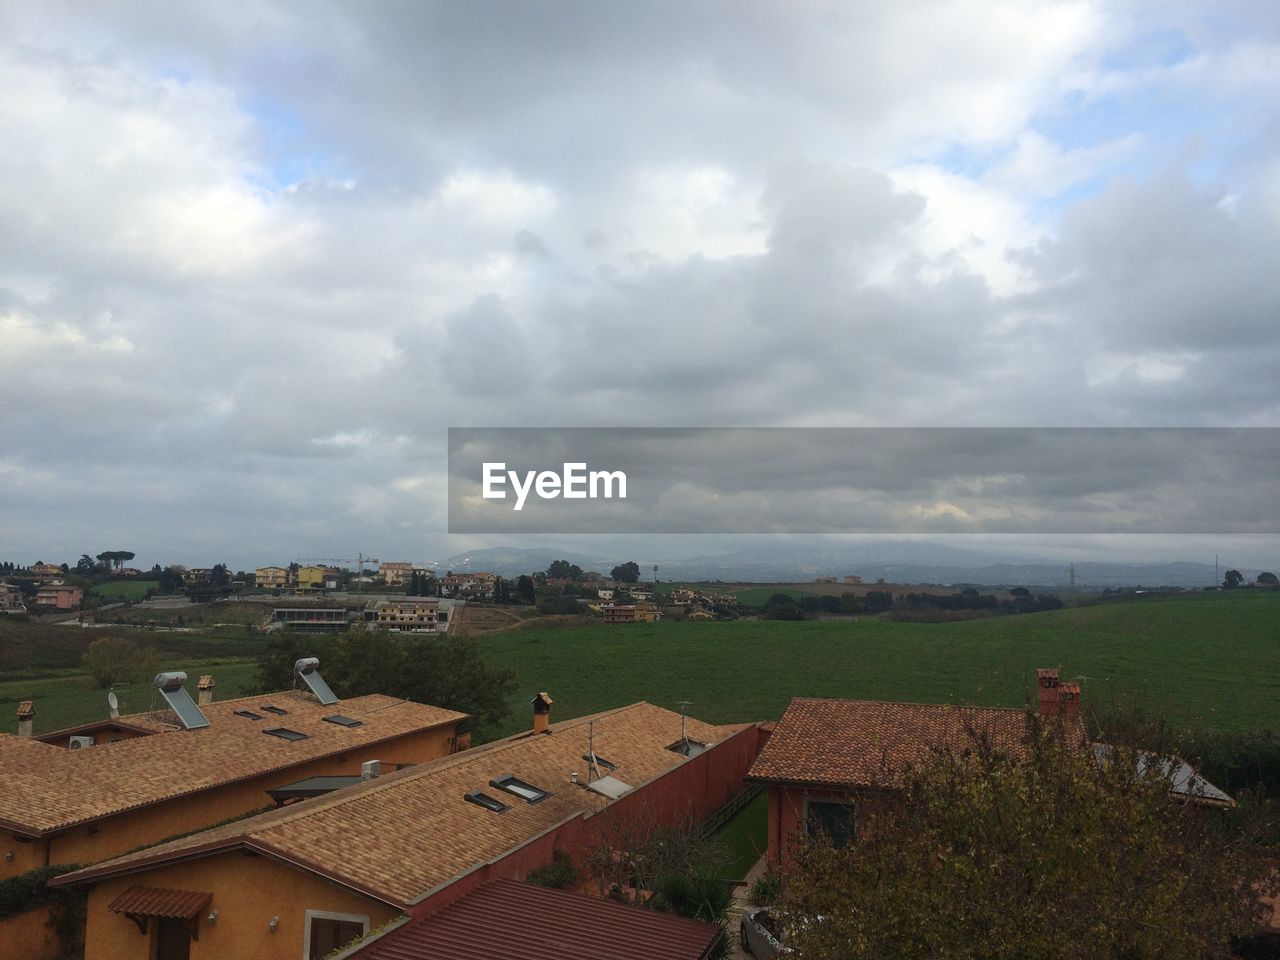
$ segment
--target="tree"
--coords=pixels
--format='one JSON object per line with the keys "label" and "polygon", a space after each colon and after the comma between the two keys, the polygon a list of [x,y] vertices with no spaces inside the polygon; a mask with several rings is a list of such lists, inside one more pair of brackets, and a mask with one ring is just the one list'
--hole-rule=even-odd
{"label": "tree", "polygon": [[82,658],[82,662],[99,688],[106,688],[114,684],[142,682],[158,673],[158,658],[154,649],[140,646],[133,640],[121,637],[102,637],[90,644]]}
{"label": "tree", "polygon": [[1028,756],[1016,758],[975,737],[970,751],[939,755],[909,776],[899,801],[857,809],[857,841],[839,850],[822,835],[797,843],[795,868],[788,878],[781,911],[796,956],[808,960],[869,957],[957,958],[1034,956],[1055,960],[1086,958],[1230,957],[1233,938],[1255,932],[1261,920],[1260,892],[1273,892],[1275,881],[1261,854],[1268,823],[1261,803],[1239,817],[1180,804],[1170,798],[1171,775],[1156,764],[1139,765],[1137,753],[1116,746],[1108,763],[1095,763],[1092,752],[1074,747],[1029,714]]}
{"label": "tree", "polygon": [[546,572],[549,579],[564,579],[572,581],[577,581],[582,579],[584,573],[581,567],[566,560],[556,560],[549,565]]}
{"label": "tree", "polygon": [[1226,572],[1223,582],[1224,589],[1235,589],[1242,585],[1245,579],[1239,570],[1231,569]]}
{"label": "tree", "polygon": [[499,727],[507,717],[516,687],[513,672],[489,666],[481,656],[477,640],[461,635],[397,637],[381,630],[369,631],[362,626],[340,634],[328,636],[302,635],[285,630],[274,633],[258,663],[259,687],[264,694],[293,686],[293,662],[304,656],[318,656],[325,678],[341,697],[380,693],[464,712],[492,728]]}
{"label": "tree", "polygon": [[610,575],[614,581],[626,583],[635,583],[639,581],[640,577],[640,569],[637,563],[633,561],[628,561],[612,568]]}
{"label": "tree", "polygon": [[1261,585],[1268,585],[1273,586],[1277,585],[1280,581],[1274,573],[1265,570],[1257,575],[1256,582]]}
{"label": "tree", "polygon": [[535,602],[536,598],[536,593],[533,579],[527,575],[520,575],[517,580],[515,591],[516,598],[521,602],[531,604]]}

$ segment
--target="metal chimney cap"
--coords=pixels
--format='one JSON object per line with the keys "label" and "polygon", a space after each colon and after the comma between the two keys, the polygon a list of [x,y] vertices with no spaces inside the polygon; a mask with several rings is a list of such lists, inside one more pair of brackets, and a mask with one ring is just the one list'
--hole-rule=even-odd
{"label": "metal chimney cap", "polygon": [[295,675],[304,675],[312,672],[318,669],[319,665],[319,659],[315,657],[299,658],[294,665],[294,671]]}
{"label": "metal chimney cap", "polygon": [[154,685],[161,690],[172,690],[177,689],[183,686],[187,680],[187,673],[180,671],[159,673],[154,679]]}

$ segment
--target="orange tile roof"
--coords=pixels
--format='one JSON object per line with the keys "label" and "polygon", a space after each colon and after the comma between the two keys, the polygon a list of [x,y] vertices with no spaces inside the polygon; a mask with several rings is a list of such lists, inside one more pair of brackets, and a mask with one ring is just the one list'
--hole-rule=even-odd
{"label": "orange tile roof", "polygon": [[[140,714],[102,722],[155,731],[150,734],[74,751],[50,744],[3,734],[0,740],[0,826],[34,837],[143,806],[202,791],[422,730],[463,720],[466,714],[380,695],[357,696],[326,707],[297,691],[210,703],[201,708],[211,724],[204,729],[186,730],[167,722],[166,713]],[[263,734],[264,728],[285,727],[308,735],[306,739],[291,741]],[[339,713],[363,722],[358,727],[346,727],[323,721],[323,717]],[[261,711],[264,704],[274,704],[289,712],[284,717]],[[257,721],[235,715],[236,710],[252,710],[264,718]]]}
{"label": "orange tile roof", "polygon": [[135,916],[191,919],[201,914],[212,900],[212,894],[207,892],[176,890],[135,886],[130,888],[112,901],[108,907],[109,911]]}
{"label": "orange tile roof", "polygon": [[[595,755],[616,765],[610,774],[634,788],[688,760],[667,747],[679,739],[681,716],[647,702],[551,725],[549,735],[525,733],[292,805],[109,861],[58,879],[59,884],[137,871],[151,865],[243,846],[274,856],[403,909],[435,887],[522,844],[562,822],[603,809],[610,801],[586,788],[588,723],[593,724]],[[551,794],[532,805],[490,786],[490,780],[509,773]],[[711,745],[744,728],[714,726],[688,718],[688,736]],[[494,813],[463,799],[470,791],[482,791],[510,805],[504,813]]]}
{"label": "orange tile roof", "polygon": [[[899,786],[910,767],[928,759],[937,748],[956,752],[972,745],[974,734],[988,736],[996,746],[1018,755],[1024,752],[1027,733],[1026,713],[1021,709],[824,699],[793,699],[748,773],[751,780],[839,786]],[[1077,717],[1067,721],[1083,747],[1085,737],[1083,725]]]}

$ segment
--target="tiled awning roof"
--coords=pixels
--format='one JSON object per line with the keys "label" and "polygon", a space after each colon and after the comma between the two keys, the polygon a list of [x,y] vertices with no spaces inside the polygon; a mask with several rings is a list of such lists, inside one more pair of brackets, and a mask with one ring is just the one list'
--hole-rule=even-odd
{"label": "tiled awning roof", "polygon": [[200,915],[212,901],[212,893],[136,886],[130,888],[114,900],[107,909],[134,917],[152,917],[173,918],[190,920]]}

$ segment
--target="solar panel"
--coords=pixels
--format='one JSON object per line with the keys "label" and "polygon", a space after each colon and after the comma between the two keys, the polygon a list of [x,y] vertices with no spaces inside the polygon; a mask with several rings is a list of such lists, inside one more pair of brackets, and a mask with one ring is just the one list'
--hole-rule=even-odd
{"label": "solar panel", "polygon": [[208,720],[183,686],[187,678],[186,674],[182,672],[159,673],[154,680],[155,685],[169,706],[177,716],[180,723],[185,729],[196,729],[206,727],[210,725]]}
{"label": "solar panel", "polygon": [[613,800],[617,800],[632,789],[631,785],[625,783],[611,776],[605,776],[589,782],[585,785],[587,789]]}
{"label": "solar panel", "polygon": [[322,705],[330,705],[340,701],[318,671],[319,662],[317,658],[310,658],[302,658],[295,662],[294,669],[295,676],[301,678]]}

